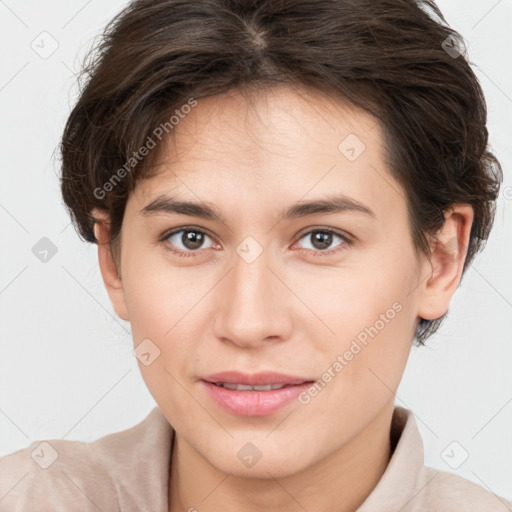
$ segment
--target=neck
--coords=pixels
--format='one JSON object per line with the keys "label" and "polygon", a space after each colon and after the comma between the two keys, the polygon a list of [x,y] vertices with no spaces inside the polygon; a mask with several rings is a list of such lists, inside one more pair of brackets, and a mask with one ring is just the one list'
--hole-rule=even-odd
{"label": "neck", "polygon": [[370,424],[347,444],[314,465],[281,478],[254,479],[229,475],[215,468],[199,454],[184,440],[176,434],[172,450],[169,489],[169,512],[195,511],[210,512],[221,510],[228,512],[243,510],[247,511],[286,512],[296,511],[299,507],[305,510],[321,510],[327,512],[354,512],[364,501],[378,483],[388,464],[391,456],[390,433],[393,403],[383,409]]}

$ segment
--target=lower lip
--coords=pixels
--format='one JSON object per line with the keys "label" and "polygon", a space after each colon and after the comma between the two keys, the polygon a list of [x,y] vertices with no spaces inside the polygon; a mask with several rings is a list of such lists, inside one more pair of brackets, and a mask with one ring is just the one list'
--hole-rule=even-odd
{"label": "lower lip", "polygon": [[311,387],[314,382],[308,382],[303,384],[286,386],[280,389],[267,391],[243,391],[231,390],[206,381],[202,381],[210,395],[218,405],[229,412],[243,416],[262,416],[271,414],[292,401],[297,396]]}

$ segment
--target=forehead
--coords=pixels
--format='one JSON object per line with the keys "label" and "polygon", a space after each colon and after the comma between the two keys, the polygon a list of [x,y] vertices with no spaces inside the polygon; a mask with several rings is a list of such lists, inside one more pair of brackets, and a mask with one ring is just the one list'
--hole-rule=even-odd
{"label": "forehead", "polygon": [[281,86],[259,91],[251,90],[244,94],[238,88],[221,95],[200,99],[190,113],[184,116],[167,139],[167,156],[177,161],[181,158],[198,159],[209,156],[219,157],[219,152],[224,152],[226,158],[232,157],[249,163],[255,171],[274,154],[291,159],[303,158],[320,150],[328,156],[339,153],[338,144],[349,134],[359,135],[361,139],[377,128],[373,134],[374,142],[380,143],[380,131],[376,121],[370,114],[349,104],[332,93],[323,93],[286,86]]}
{"label": "forehead", "polygon": [[349,104],[336,95],[283,86],[264,91],[252,92],[249,97],[235,89],[225,94],[200,99],[188,114],[184,115],[159,148],[157,173],[152,178],[140,181],[135,189],[138,206],[142,207],[166,191],[185,199],[221,203],[227,207],[236,200],[237,204],[277,206],[276,200],[287,202],[297,201],[307,195],[321,196],[336,191],[349,195],[362,202],[380,204],[381,208],[391,207],[404,196],[400,186],[390,174],[385,161],[381,127],[373,116]]}

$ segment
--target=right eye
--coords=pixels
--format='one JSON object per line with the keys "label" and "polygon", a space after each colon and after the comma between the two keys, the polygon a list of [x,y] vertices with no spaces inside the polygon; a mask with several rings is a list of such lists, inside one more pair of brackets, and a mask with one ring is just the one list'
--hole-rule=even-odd
{"label": "right eye", "polygon": [[[188,227],[186,228],[181,228],[173,230],[162,237],[161,241],[168,242],[171,247],[168,247],[169,250],[180,256],[186,257],[195,256],[194,253],[198,253],[207,238],[213,241],[205,231],[197,228]],[[214,244],[213,244],[206,248],[211,248]]]}

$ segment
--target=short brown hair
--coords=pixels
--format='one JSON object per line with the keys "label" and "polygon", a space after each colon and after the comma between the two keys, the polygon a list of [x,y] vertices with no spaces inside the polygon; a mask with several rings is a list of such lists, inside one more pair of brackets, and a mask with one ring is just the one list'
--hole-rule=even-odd
{"label": "short brown hair", "polygon": [[[384,135],[390,171],[406,191],[412,238],[416,249],[428,255],[430,250],[427,235],[435,235],[444,223],[444,212],[455,203],[472,204],[474,217],[464,271],[487,239],[492,225],[503,171],[498,161],[488,148],[487,113],[482,89],[465,56],[464,40],[448,24],[433,1],[393,0],[134,0],[109,23],[98,45],[92,51],[83,69],[80,96],[67,121],[61,141],[62,167],[61,185],[64,202],[81,237],[95,244],[93,208],[108,212],[111,223],[111,243],[118,239],[128,195],[140,178],[151,175],[150,157],[139,159],[138,150],[146,144],[157,126],[169,123],[170,116],[193,99],[220,94],[235,88],[247,93],[281,84],[333,92],[378,118]],[[439,326],[444,317],[431,321],[420,319],[415,339],[421,345]]]}

